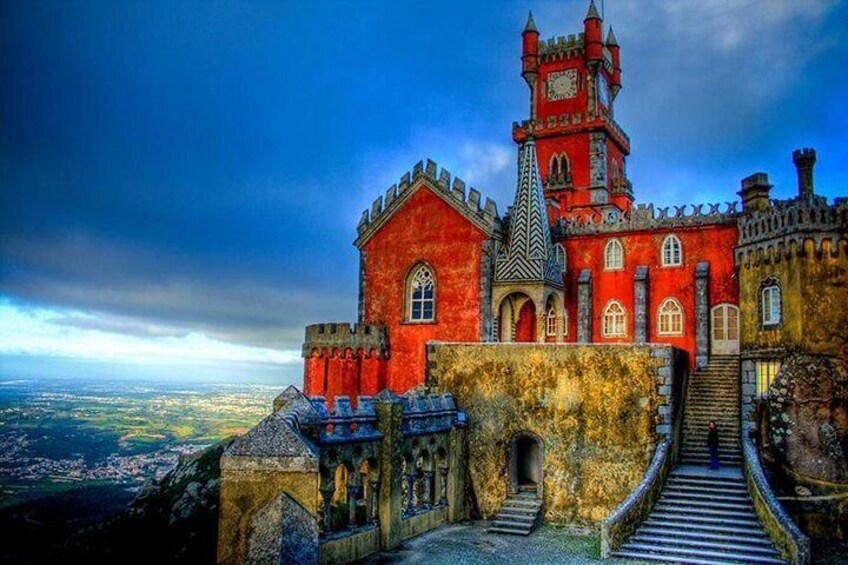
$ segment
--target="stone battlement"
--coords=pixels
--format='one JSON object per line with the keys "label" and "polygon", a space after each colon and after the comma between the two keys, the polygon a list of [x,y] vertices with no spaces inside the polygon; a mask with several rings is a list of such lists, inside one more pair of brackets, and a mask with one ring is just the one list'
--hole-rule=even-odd
{"label": "stone battlement", "polygon": [[630,138],[611,116],[605,110],[598,114],[586,112],[564,113],[558,116],[548,116],[547,119],[525,120],[518,122],[513,122],[513,138],[518,133],[522,133],[528,136],[554,132],[558,133],[588,123],[595,122],[599,117],[601,122],[606,123],[615,135],[629,147]]}
{"label": "stone battlement", "polygon": [[405,436],[444,432],[450,431],[457,419],[458,414],[455,402],[450,393],[439,394],[410,394],[406,396],[403,413],[403,431]]}
{"label": "stone battlement", "polygon": [[373,404],[372,396],[358,396],[355,410],[348,396],[337,396],[334,401],[332,409],[330,409],[324,397],[313,397],[309,401],[318,416],[319,420],[314,441],[320,445],[335,443],[345,443],[361,441],[371,441],[382,438],[383,434],[376,429],[377,416]]}
{"label": "stone battlement", "polygon": [[577,35],[573,34],[566,36],[553,37],[539,42],[539,56],[545,61],[564,59],[568,59],[583,54],[585,41],[584,32]]}
{"label": "stone battlement", "polygon": [[422,179],[428,180],[431,186],[437,189],[442,196],[454,203],[460,212],[466,217],[490,230],[499,230],[500,220],[495,202],[488,197],[481,208],[481,193],[471,186],[466,197],[466,183],[457,177],[453,178],[450,172],[443,167],[440,171],[434,161],[427,159],[426,163],[420,160],[411,171],[403,174],[398,183],[388,188],[385,194],[377,197],[370,208],[363,211],[357,230],[360,240],[382,225],[383,219],[387,218],[406,201],[411,186]]}
{"label": "stone battlement", "polygon": [[552,234],[556,238],[604,233],[615,233],[694,226],[731,223],[736,221],[739,214],[736,201],[725,203],[725,208],[722,212],[720,203],[708,204],[698,204],[655,208],[653,204],[638,204],[630,213],[610,214],[604,217],[597,213],[591,213],[568,220],[560,219],[552,228]]}
{"label": "stone battlement", "polygon": [[848,199],[842,198],[836,199],[833,205],[829,205],[824,197],[814,197],[813,201],[802,198],[782,201],[772,201],[772,205],[764,210],[751,212],[738,219],[739,243],[735,251],[736,262],[738,266],[748,266],[764,261],[775,261],[806,253],[805,242],[812,241],[812,251],[819,253],[828,251],[835,256],[840,253],[840,247],[844,250],[848,236]]}
{"label": "stone battlement", "polygon": [[305,341],[303,345],[303,356],[308,357],[316,348],[320,351],[325,349],[331,353],[335,349],[343,352],[346,348],[355,351],[361,350],[368,352],[375,350],[382,355],[388,354],[388,330],[385,325],[373,324],[322,323],[307,326],[305,332]]}

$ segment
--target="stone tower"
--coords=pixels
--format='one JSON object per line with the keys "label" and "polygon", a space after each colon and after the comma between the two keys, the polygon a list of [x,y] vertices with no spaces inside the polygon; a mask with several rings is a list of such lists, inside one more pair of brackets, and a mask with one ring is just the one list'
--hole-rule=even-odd
{"label": "stone tower", "polygon": [[614,121],[614,101],[621,88],[620,47],[611,27],[603,40],[603,22],[594,4],[590,2],[582,33],[540,42],[538,31],[531,13],[522,35],[522,75],[530,89],[530,120],[513,125],[513,139],[520,144],[529,136],[535,137],[541,177],[550,221],[592,211],[606,217],[630,210],[633,198],[631,185],[626,176],[625,160],[629,153],[629,138]]}

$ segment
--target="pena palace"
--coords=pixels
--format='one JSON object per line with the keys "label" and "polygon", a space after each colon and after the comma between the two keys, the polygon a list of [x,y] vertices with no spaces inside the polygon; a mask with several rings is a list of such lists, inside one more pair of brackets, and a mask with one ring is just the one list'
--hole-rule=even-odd
{"label": "pena palace", "polygon": [[[518,153],[518,181],[512,205],[501,216],[495,203],[429,159],[418,163],[362,213],[355,244],[360,254],[358,323],[315,324],[306,328],[304,393],[324,397],[370,395],[387,388],[399,394],[425,382],[427,342],[667,343],[687,352],[690,368],[704,366],[711,355],[739,354],[742,321],[738,272],[743,253],[769,251],[765,241],[779,239],[781,226],[759,225],[752,215],[779,212],[790,205],[827,205],[813,190],[814,149],[796,150],[792,157],[798,173],[798,199],[770,201],[768,175],[759,172],[741,181],[740,201],[661,207],[634,202],[634,189],[626,174],[631,140],[615,119],[615,105],[622,88],[621,49],[611,26],[605,34],[603,20],[591,2],[580,34],[541,40],[531,13],[522,34],[521,75],[530,89],[529,119],[511,126]],[[763,286],[756,280],[751,308],[757,330],[780,327],[782,302],[780,284]],[[838,215],[846,203],[840,198],[830,212]]]}

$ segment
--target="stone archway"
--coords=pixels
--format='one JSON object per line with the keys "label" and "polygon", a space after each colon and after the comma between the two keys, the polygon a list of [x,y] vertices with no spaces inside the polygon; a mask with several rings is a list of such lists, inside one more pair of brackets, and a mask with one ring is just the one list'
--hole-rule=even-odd
{"label": "stone archway", "polygon": [[543,492],[544,474],[543,470],[544,448],[542,441],[538,436],[529,432],[520,432],[511,438],[508,451],[509,494],[528,493],[541,497]]}
{"label": "stone archway", "polygon": [[537,327],[538,323],[535,301],[525,293],[513,292],[504,297],[499,304],[498,315],[499,341],[504,342],[516,342],[531,343],[537,341]]}

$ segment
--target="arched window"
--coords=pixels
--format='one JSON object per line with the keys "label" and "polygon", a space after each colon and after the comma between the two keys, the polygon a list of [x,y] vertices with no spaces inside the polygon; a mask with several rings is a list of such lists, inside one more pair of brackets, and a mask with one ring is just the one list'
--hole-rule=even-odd
{"label": "arched window", "polygon": [[622,246],[618,239],[613,239],[606,244],[604,254],[604,270],[619,270],[623,269],[624,263],[624,254]]}
{"label": "arched window", "polygon": [[663,266],[677,266],[682,265],[682,246],[678,237],[674,235],[669,235],[662,241],[661,254],[661,262]]}
{"label": "arched window", "polygon": [[567,270],[567,258],[566,253],[564,247],[558,243],[554,245],[554,249],[555,259],[561,270],[564,274]]}
{"label": "arched window", "polygon": [[781,320],[781,290],[776,280],[771,279],[763,283],[761,294],[761,317],[763,326],[774,326],[780,324]]}
{"label": "arched window", "polygon": [[569,324],[568,311],[564,309],[563,308],[562,316],[562,320],[563,336],[568,336]]}
{"label": "arched window", "polygon": [[555,337],[557,333],[557,318],[556,311],[554,306],[550,306],[547,311],[546,318],[546,336],[551,337]]}
{"label": "arched window", "polygon": [[683,310],[679,302],[673,298],[667,298],[660,305],[658,311],[658,335],[683,335]]}
{"label": "arched window", "polygon": [[548,177],[548,184],[557,185],[563,185],[570,182],[570,168],[568,158],[564,153],[552,155],[551,159]]}
{"label": "arched window", "polygon": [[435,320],[435,283],[432,271],[427,265],[422,265],[413,270],[408,280],[407,290],[408,304],[407,316],[408,321],[417,322],[431,322]]}
{"label": "arched window", "polygon": [[612,301],[606,307],[603,313],[602,328],[604,337],[621,337],[626,335],[626,312],[620,302],[616,301]]}

